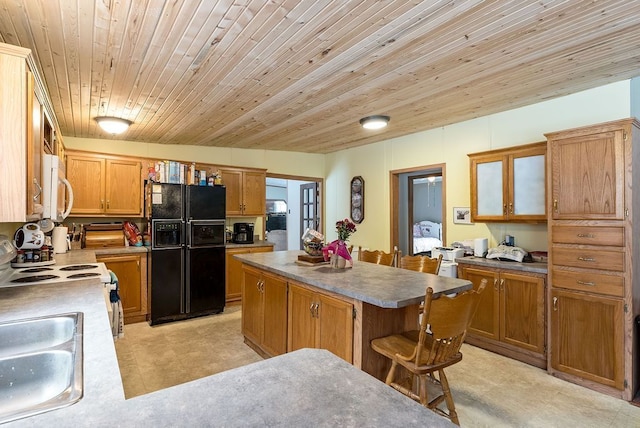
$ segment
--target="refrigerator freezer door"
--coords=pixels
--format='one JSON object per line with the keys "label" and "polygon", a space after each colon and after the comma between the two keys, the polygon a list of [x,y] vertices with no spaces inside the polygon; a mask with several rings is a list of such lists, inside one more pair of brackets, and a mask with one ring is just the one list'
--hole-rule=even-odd
{"label": "refrigerator freezer door", "polygon": [[152,258],[151,269],[152,273],[151,294],[151,319],[150,324],[153,325],[163,322],[184,318],[184,288],[184,251],[181,247],[172,249],[152,250]]}
{"label": "refrigerator freezer door", "polygon": [[195,248],[187,251],[187,297],[187,311],[190,316],[218,313],[222,312],[225,304],[225,247],[215,247],[213,248]]}
{"label": "refrigerator freezer door", "polygon": [[154,219],[184,219],[183,202],[184,196],[184,186],[177,184],[165,184],[151,183],[149,196],[151,199],[150,203],[151,209],[151,217]]}
{"label": "refrigerator freezer door", "polygon": [[226,215],[226,188],[222,186],[186,186],[186,220],[196,220],[225,219]]}

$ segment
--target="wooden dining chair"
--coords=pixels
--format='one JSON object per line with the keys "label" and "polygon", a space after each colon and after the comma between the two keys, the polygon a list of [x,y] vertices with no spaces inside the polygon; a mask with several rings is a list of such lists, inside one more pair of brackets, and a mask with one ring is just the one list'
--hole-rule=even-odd
{"label": "wooden dining chair", "polygon": [[418,255],[414,256],[407,255],[400,257],[399,267],[405,269],[412,270],[425,273],[429,273],[437,275],[439,271],[442,260],[442,254],[439,254],[437,258],[433,259],[427,256],[422,256]]}
{"label": "wooden dining chair", "polygon": [[358,260],[371,263],[380,264],[396,267],[398,262],[399,254],[397,247],[394,247],[394,251],[391,253],[387,253],[383,251],[379,250],[365,250],[359,245],[358,254]]}
{"label": "wooden dining chair", "polygon": [[[437,413],[449,418],[453,422],[459,426],[459,421],[444,369],[462,360],[460,349],[465,337],[467,329],[477,308],[480,295],[488,283],[484,278],[477,290],[469,290],[452,297],[444,295],[434,299],[432,290],[429,286],[426,291],[424,311],[419,330],[414,330],[375,339],[371,341],[371,346],[375,351],[391,360],[391,365],[385,383],[389,385]],[[442,393],[429,401],[427,389],[427,380],[441,387]],[[396,379],[398,365],[404,367],[409,374],[402,379]],[[448,413],[437,407],[442,401],[446,402]]]}

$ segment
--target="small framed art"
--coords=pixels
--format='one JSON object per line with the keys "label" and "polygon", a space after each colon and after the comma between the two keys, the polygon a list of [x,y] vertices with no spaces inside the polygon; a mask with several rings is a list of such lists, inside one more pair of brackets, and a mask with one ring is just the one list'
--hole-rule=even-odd
{"label": "small framed art", "polygon": [[355,176],[351,181],[351,217],[354,223],[359,224],[363,221],[364,217],[364,179],[360,176]]}
{"label": "small framed art", "polygon": [[453,207],[453,222],[456,224],[471,224],[470,207]]}

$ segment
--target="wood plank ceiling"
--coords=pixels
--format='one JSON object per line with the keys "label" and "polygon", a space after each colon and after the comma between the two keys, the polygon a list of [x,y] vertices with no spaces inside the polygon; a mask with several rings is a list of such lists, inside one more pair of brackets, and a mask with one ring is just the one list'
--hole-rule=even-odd
{"label": "wood plank ceiling", "polygon": [[[640,75],[640,1],[540,0],[536,1],[490,0],[445,1],[351,0],[0,0],[0,41],[30,48],[44,77],[63,136],[111,138],[167,144],[181,144],[323,153],[359,146],[518,107]],[[105,115],[123,117],[134,122],[127,132],[116,137],[103,133],[92,119]],[[390,115],[391,123],[384,131],[364,131],[357,122],[361,117],[376,114]]]}

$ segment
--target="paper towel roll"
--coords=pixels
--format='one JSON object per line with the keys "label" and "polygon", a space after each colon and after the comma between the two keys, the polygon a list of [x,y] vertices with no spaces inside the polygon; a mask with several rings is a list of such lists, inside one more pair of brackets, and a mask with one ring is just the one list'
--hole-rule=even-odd
{"label": "paper towel roll", "polygon": [[68,249],[68,244],[67,239],[68,227],[58,226],[53,229],[52,234],[52,244],[54,249],[54,253],[66,253]]}
{"label": "paper towel roll", "polygon": [[482,257],[487,253],[488,245],[488,238],[476,238],[474,241],[474,256],[481,257]]}

